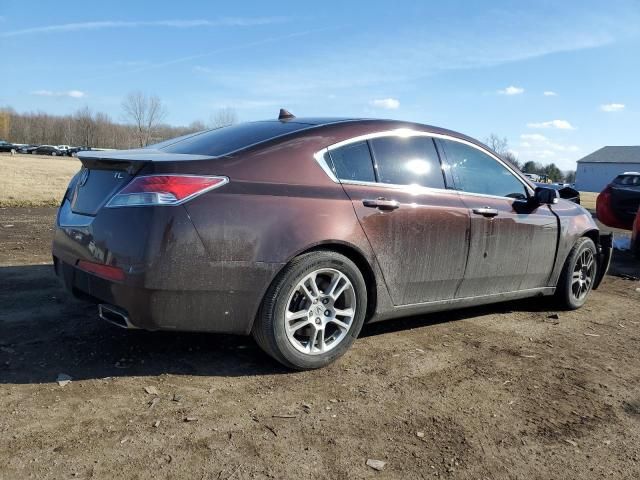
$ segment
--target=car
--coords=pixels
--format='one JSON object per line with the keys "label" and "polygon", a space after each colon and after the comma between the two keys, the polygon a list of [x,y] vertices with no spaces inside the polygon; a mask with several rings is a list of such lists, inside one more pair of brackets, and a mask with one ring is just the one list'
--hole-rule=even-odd
{"label": "car", "polygon": [[81,146],[78,146],[74,147],[70,147],[66,150],[65,154],[68,156],[73,157],[77,156],[78,152],[91,150],[91,148],[89,147]]}
{"label": "car", "polygon": [[38,148],[38,145],[30,144],[23,144],[18,147],[17,152],[19,153],[26,154],[30,153],[37,148]]}
{"label": "car", "polygon": [[598,220],[609,227],[632,230],[633,224],[640,206],[640,172],[624,172],[613,179],[602,191],[598,196],[596,200],[596,212]]}
{"label": "car", "polygon": [[513,166],[477,140],[449,130],[409,122],[369,119],[298,118],[283,110],[277,119],[245,123],[206,131],[135,150],[79,152],[82,168],[71,181],[58,210],[52,250],[55,271],[70,292],[98,305],[98,316],[119,326],[149,330],[216,332],[252,335],[263,350],[289,368],[302,370],[323,367],[343,355],[356,339],[364,323],[516,299],[554,295],[558,303],[569,310],[581,307],[606,273],[611,253],[611,236],[601,235],[590,214],[583,207],[559,198],[556,190],[535,186]]}
{"label": "car", "polygon": [[554,183],[550,184],[537,182],[532,182],[538,186],[553,189],[558,191],[560,198],[566,199],[575,203],[580,204],[580,196],[579,191],[575,189],[573,185],[569,184],[561,183]]}
{"label": "car", "polygon": [[19,147],[18,145],[2,140],[0,140],[0,152],[16,153]]}
{"label": "car", "polygon": [[630,245],[630,248],[636,258],[640,260],[640,208],[636,215],[632,228],[632,233]]}
{"label": "car", "polygon": [[55,146],[49,145],[42,145],[32,149],[28,149],[28,153],[42,155],[60,156],[65,154],[65,152],[59,149]]}

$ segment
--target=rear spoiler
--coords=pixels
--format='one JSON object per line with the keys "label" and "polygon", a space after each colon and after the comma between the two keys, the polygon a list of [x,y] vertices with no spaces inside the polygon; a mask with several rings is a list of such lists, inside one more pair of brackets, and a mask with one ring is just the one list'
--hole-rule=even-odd
{"label": "rear spoiler", "polygon": [[140,170],[144,164],[152,162],[173,162],[186,161],[209,160],[216,157],[201,155],[170,153],[160,150],[141,148],[142,149],[119,150],[93,151],[86,151],[78,152],[77,156],[86,168],[101,170],[117,170],[126,171],[133,174]]}

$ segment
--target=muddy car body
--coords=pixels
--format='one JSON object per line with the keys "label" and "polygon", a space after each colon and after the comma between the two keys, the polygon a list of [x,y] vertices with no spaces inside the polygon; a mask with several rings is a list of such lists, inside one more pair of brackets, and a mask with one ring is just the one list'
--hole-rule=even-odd
{"label": "muddy car body", "polygon": [[84,166],[70,184],[58,214],[53,250],[55,268],[69,290],[100,305],[101,317],[123,326],[153,330],[179,330],[249,334],[274,358],[293,368],[316,368],[344,354],[363,324],[401,316],[528,297],[559,294],[571,309],[580,306],[605,273],[610,253],[610,241],[600,235],[590,215],[577,204],[557,198],[557,192],[534,187],[520,172],[476,140],[451,131],[419,124],[383,120],[301,119],[285,117],[281,120],[254,122],[201,133],[138,150],[78,153]]}

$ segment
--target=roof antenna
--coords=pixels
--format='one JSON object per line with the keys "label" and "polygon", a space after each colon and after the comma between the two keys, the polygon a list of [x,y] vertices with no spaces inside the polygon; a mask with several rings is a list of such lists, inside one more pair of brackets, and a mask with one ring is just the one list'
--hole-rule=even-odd
{"label": "roof antenna", "polygon": [[281,108],[279,112],[278,120],[283,121],[284,121],[296,118],[292,113],[285,109]]}

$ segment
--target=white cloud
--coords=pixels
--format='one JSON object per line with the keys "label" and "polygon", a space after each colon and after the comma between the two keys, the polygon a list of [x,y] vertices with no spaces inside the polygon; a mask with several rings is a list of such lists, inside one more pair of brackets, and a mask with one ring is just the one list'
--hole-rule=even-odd
{"label": "white cloud", "polygon": [[625,105],[620,103],[612,103],[608,104],[604,104],[600,106],[600,109],[605,112],[617,112],[623,110],[625,107]]}
{"label": "white cloud", "polygon": [[575,162],[581,155],[581,150],[577,145],[557,143],[542,135],[538,134],[521,134],[519,144],[517,145],[518,157],[522,162],[531,161],[547,164],[552,162],[556,164],[559,168],[567,170],[576,168]]}
{"label": "white cloud", "polygon": [[285,22],[287,19],[283,17],[228,17],[214,20],[201,19],[189,20],[183,20],[175,19],[155,21],[102,21],[82,22],[52,25],[16,30],[0,33],[0,37],[9,37],[36,34],[48,33],[121,28],[131,28],[154,27],[177,28],[218,27],[244,27],[266,25]]}
{"label": "white cloud", "polygon": [[379,108],[394,110],[399,108],[400,104],[399,100],[392,98],[386,98],[382,99],[375,99],[370,102],[370,105]]}
{"label": "white cloud", "polygon": [[85,92],[77,90],[62,91],[40,90],[31,92],[31,95],[39,96],[54,97],[82,98],[86,96]]}
{"label": "white cloud", "polygon": [[578,146],[569,144],[569,145],[554,142],[545,136],[540,134],[520,134],[519,153],[519,157],[526,161],[531,160],[549,162],[562,162],[566,166],[563,168],[569,168],[571,162],[565,157],[569,154],[574,155],[581,150]]}
{"label": "white cloud", "polygon": [[524,88],[513,86],[509,86],[504,89],[500,90],[498,90],[498,94],[511,96],[514,95],[518,95],[524,93]]}
{"label": "white cloud", "polygon": [[545,96],[557,96],[557,93],[553,91],[544,91],[543,94]]}
{"label": "white cloud", "polygon": [[550,121],[541,122],[535,123],[528,123],[526,127],[533,128],[552,128],[564,130],[573,130],[576,128],[567,121],[565,120],[552,120]]}

